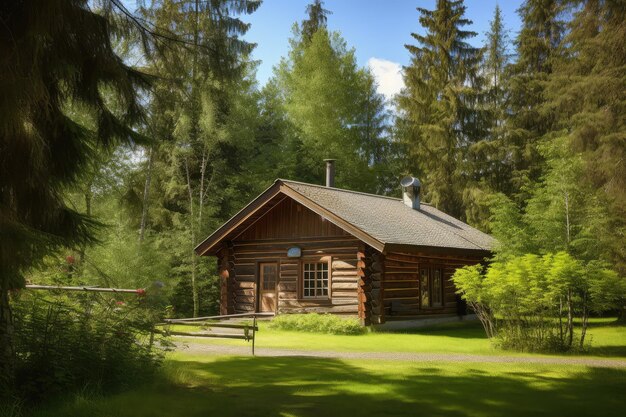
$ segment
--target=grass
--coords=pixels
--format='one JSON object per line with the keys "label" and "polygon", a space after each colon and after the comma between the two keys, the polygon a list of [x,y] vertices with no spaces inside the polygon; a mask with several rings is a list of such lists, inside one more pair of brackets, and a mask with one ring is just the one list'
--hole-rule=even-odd
{"label": "grass", "polygon": [[[479,322],[460,322],[403,332],[371,332],[361,335],[332,335],[279,330],[270,328],[267,322],[261,322],[256,342],[258,347],[303,350],[380,352],[415,352],[458,353],[500,355],[529,355],[494,349],[486,337]],[[612,357],[626,357],[626,326],[614,324],[615,319],[597,319],[592,319],[587,337],[592,343],[587,356]],[[236,340],[189,338],[183,340],[193,343],[228,345],[241,345],[246,342]]]}
{"label": "grass", "polygon": [[68,416],[121,417],[185,416],[189,417],[213,415],[222,417],[271,416],[296,416],[301,417],[358,415],[362,417],[387,415],[400,416],[426,415],[431,416],[574,416],[587,415],[622,416],[626,389],[626,369],[604,369],[569,366],[514,364],[375,362],[308,358],[222,357],[193,356],[180,353],[171,356],[167,362],[163,377],[155,383],[106,398],[81,398],[35,413],[34,417]]}
{"label": "grass", "polygon": [[[153,383],[107,397],[100,397],[88,391],[58,404],[49,404],[33,413],[32,417],[68,416],[121,417],[197,416],[216,415],[223,417],[270,416],[297,417],[358,415],[364,417],[385,415],[398,416],[422,415],[459,417],[466,416],[575,416],[588,415],[623,416],[626,387],[626,368],[606,369],[582,366],[517,363],[480,363],[347,360],[298,357],[200,356],[181,351],[169,354],[162,373]],[[493,349],[478,323],[458,323],[401,333],[370,333],[354,336],[332,335],[271,330],[263,321],[258,339],[259,346],[296,349],[376,351],[383,352],[445,352],[487,354],[512,354]],[[611,319],[594,319],[590,331],[594,345],[590,355],[608,357],[626,357],[626,327],[615,325]],[[193,339],[194,342],[242,345],[246,342],[218,339]]]}

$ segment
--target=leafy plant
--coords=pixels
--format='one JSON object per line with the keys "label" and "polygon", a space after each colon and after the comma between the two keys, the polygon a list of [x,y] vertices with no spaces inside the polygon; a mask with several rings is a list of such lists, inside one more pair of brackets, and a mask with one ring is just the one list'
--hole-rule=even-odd
{"label": "leafy plant", "polygon": [[160,338],[155,341],[151,334],[152,326],[158,319],[157,312],[147,307],[147,301],[142,298],[122,300],[115,296],[103,296],[99,294],[67,293],[47,295],[24,293],[15,304],[17,365],[16,370],[16,386],[25,403],[29,404],[83,390],[88,387],[97,392],[113,391],[146,379],[153,374],[161,362],[163,350],[156,346],[167,346],[167,340]]}
{"label": "leafy plant", "polygon": [[357,319],[351,318],[343,318],[335,315],[325,314],[310,313],[308,314],[287,314],[279,315],[272,320],[270,327],[275,329],[282,330],[321,333],[340,335],[358,335],[366,332],[366,328],[361,325]]}
{"label": "leafy plant", "polygon": [[[459,269],[452,278],[460,294],[472,307],[481,321],[488,337],[493,339],[504,348],[532,351],[561,351],[584,348],[588,322],[591,312],[600,313],[617,307],[626,295],[626,284],[616,273],[597,261],[585,263],[564,252],[554,254],[514,256],[495,262],[485,269],[480,266],[470,266]],[[574,321],[577,317],[581,322],[581,333],[575,336]]]}

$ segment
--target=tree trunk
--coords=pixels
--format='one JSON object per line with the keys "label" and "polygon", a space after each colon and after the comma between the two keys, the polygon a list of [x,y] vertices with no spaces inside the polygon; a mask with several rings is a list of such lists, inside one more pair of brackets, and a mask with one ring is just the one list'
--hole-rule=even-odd
{"label": "tree trunk", "polygon": [[587,305],[587,295],[586,293],[583,297],[582,304],[583,302],[582,311],[582,325],[580,342],[579,346],[581,350],[583,349],[587,328],[588,327],[589,313]]}
{"label": "tree trunk", "polygon": [[185,157],[185,168],[189,198],[189,219],[190,229],[191,251],[191,268],[192,266],[191,275],[192,298],[193,302],[193,317],[197,317],[199,312],[199,299],[196,280],[197,258],[195,251],[196,240],[193,197],[193,193],[191,183],[188,160]]}
{"label": "tree trunk", "polygon": [[144,188],[143,200],[142,209],[142,214],[140,228],[140,236],[139,240],[141,244],[144,239],[145,231],[147,222],[148,212],[149,191],[150,191],[152,169],[153,159],[153,149],[152,146],[149,150],[148,163],[146,178]]}
{"label": "tree trunk", "polygon": [[199,313],[199,296],[198,292],[196,279],[197,263],[197,256],[192,248],[192,270],[191,275],[192,287],[193,309],[193,317],[198,317]]}
{"label": "tree trunk", "polygon": [[559,296],[559,326],[560,344],[564,343],[563,319],[563,303],[562,296]]}
{"label": "tree trunk", "polygon": [[7,393],[12,386],[14,376],[15,366],[14,339],[14,331],[13,318],[9,298],[9,293],[7,288],[0,288],[0,392]]}
{"label": "tree trunk", "polygon": [[567,338],[568,336],[567,345],[569,347],[571,347],[573,342],[573,297],[572,290],[568,288],[567,299],[568,314],[567,325],[567,333],[568,331]]}

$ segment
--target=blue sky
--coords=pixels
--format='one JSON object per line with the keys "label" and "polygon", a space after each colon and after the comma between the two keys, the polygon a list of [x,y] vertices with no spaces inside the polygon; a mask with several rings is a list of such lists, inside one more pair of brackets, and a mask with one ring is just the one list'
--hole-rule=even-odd
{"label": "blue sky", "polygon": [[[409,63],[409,55],[403,44],[414,43],[409,33],[421,31],[416,7],[434,8],[436,0],[325,0],[325,8],[333,11],[328,20],[329,29],[339,31],[350,46],[355,48],[359,66],[370,65],[379,83],[379,89],[388,96],[400,87],[401,78],[398,72],[401,66]],[[244,39],[258,44],[252,56],[261,62],[257,76],[262,86],[272,74],[272,69],[287,52],[289,46],[288,41],[293,23],[304,19],[306,7],[312,0],[264,0],[259,9],[253,14],[242,18],[252,25]],[[519,29],[520,21],[516,12],[523,0],[466,0],[466,16],[473,21],[472,30],[479,34],[472,43],[480,46],[497,2],[500,6],[504,15],[506,25],[512,40]]]}

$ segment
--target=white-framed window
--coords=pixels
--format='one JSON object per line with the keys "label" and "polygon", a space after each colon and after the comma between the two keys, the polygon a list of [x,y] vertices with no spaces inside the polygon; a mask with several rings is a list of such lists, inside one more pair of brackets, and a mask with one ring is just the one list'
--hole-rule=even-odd
{"label": "white-framed window", "polygon": [[302,268],[302,298],[329,298],[329,266],[328,262],[304,262]]}

